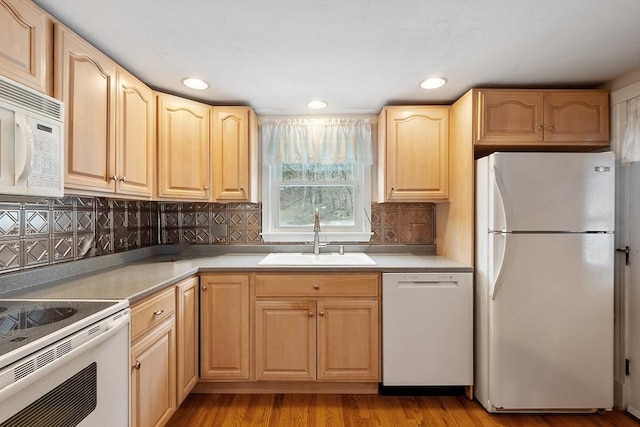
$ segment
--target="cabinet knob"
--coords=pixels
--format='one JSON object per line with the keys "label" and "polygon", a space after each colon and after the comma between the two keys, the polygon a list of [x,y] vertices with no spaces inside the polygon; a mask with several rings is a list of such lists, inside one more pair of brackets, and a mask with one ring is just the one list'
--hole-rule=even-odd
{"label": "cabinet knob", "polygon": [[548,129],[548,131],[552,131],[551,132],[555,130],[555,127],[553,126],[549,126]]}
{"label": "cabinet knob", "polygon": [[320,288],[321,287],[317,284],[314,284],[313,287],[315,290],[319,290]]}
{"label": "cabinet knob", "polygon": [[238,188],[240,189],[240,191],[244,193],[245,192],[245,188],[243,187]]}
{"label": "cabinet knob", "polygon": [[120,180],[123,182],[127,182],[127,180],[126,176],[123,176]]}
{"label": "cabinet knob", "polygon": [[320,318],[321,317],[325,317],[325,313],[322,311],[320,312],[319,313]]}
{"label": "cabinet knob", "polygon": [[110,178],[111,180],[116,181],[118,180],[118,176],[115,174],[113,174]]}
{"label": "cabinet knob", "polygon": [[134,366],[133,364],[133,369],[138,370],[140,370],[141,366],[141,362],[137,361],[135,364]]}
{"label": "cabinet knob", "polygon": [[165,311],[161,309],[161,310],[154,311],[154,316],[159,316],[163,314],[164,312]]}
{"label": "cabinet knob", "polygon": [[202,285],[201,288],[204,292],[205,291],[207,290],[207,286],[206,285]]}
{"label": "cabinet knob", "polygon": [[209,186],[205,185],[204,188],[205,191],[208,191],[209,190]]}
{"label": "cabinet knob", "polygon": [[308,316],[311,318],[314,317],[314,313],[313,312],[309,312]]}
{"label": "cabinet knob", "polygon": [[537,127],[536,125],[536,130],[543,130],[544,128],[544,126],[542,125],[538,125]]}

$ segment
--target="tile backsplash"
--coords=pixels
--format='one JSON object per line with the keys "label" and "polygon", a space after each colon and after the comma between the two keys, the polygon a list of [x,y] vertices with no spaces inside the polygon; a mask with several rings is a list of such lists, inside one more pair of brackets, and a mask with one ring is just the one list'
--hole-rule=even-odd
{"label": "tile backsplash", "polygon": [[6,272],[76,260],[91,256],[111,253],[154,245],[158,243],[158,203],[146,201],[127,201],[95,197],[81,197],[71,196],[54,199],[4,196],[0,201],[0,272]]}
{"label": "tile backsplash", "polygon": [[[47,199],[24,197],[3,196],[0,200],[0,273],[21,270],[156,245],[182,243],[204,245],[263,245],[261,238],[261,204],[233,203],[225,204],[207,203],[129,201],[99,197],[68,196],[63,198]],[[435,244],[435,205],[428,203],[387,203],[372,205],[371,215],[372,233],[371,245]]]}
{"label": "tile backsplash", "polygon": [[[256,245],[263,244],[260,236],[262,215],[260,204],[247,204],[187,203],[160,203],[163,242],[168,243],[243,245]],[[370,243],[376,245],[435,244],[435,205],[431,203],[387,203],[383,204],[372,204],[371,219],[373,235]]]}

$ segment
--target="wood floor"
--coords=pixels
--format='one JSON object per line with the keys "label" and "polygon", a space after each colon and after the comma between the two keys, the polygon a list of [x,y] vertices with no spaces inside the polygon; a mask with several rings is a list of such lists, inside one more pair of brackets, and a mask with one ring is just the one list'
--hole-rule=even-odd
{"label": "wood floor", "polygon": [[374,426],[397,427],[407,426],[418,427],[443,426],[449,427],[494,426],[514,427],[525,426],[548,427],[639,427],[640,423],[634,418],[618,411],[609,412],[603,415],[593,414],[537,415],[513,414],[490,415],[475,401],[470,401],[463,397],[397,397],[373,395],[282,394],[247,394],[241,395],[191,394],[180,407],[167,426],[174,427],[232,426],[287,427],[311,426],[324,427],[363,427]]}

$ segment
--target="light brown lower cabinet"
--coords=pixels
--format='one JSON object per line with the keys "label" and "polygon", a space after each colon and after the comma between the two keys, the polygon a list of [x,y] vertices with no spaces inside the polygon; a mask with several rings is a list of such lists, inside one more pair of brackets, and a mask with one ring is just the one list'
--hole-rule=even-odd
{"label": "light brown lower cabinet", "polygon": [[192,277],[181,282],[176,285],[177,335],[177,405],[181,404],[196,384],[199,376],[199,354],[198,350],[199,338],[199,281],[198,277]]}
{"label": "light brown lower cabinet", "polygon": [[257,274],[255,280],[255,379],[259,381],[375,382],[380,381],[379,275],[374,273],[350,274],[337,274]]}
{"label": "light brown lower cabinet", "polygon": [[246,274],[205,274],[200,277],[201,331],[200,337],[201,361],[201,376],[202,380],[223,381],[245,381],[250,379],[249,326],[249,290],[250,276]]}
{"label": "light brown lower cabinet", "polygon": [[131,427],[157,427],[164,426],[176,410],[176,387],[175,383],[176,373],[175,351],[176,347],[175,336],[175,316],[173,315],[134,343],[131,349]]}
{"label": "light brown lower cabinet", "polygon": [[177,408],[198,381],[198,277],[193,277],[166,288],[131,306],[131,427],[162,427],[167,423]]}

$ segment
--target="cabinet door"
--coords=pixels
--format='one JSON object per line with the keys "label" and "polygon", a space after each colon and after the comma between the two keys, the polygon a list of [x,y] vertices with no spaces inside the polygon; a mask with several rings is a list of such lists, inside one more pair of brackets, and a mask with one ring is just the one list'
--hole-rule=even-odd
{"label": "cabinet door", "polygon": [[201,377],[205,379],[222,380],[249,380],[249,365],[249,275],[202,275],[201,280]]}
{"label": "cabinet door", "polygon": [[155,124],[154,120],[155,106],[153,91],[133,76],[119,67],[118,72],[117,97],[117,167],[114,171],[117,177],[116,193],[120,194],[151,198],[153,190],[155,159]]}
{"label": "cabinet door", "polygon": [[607,146],[609,139],[609,96],[607,92],[591,91],[555,91],[544,93],[544,142],[575,142],[579,144],[594,145],[589,142],[602,142]]}
{"label": "cabinet door", "polygon": [[255,356],[256,380],[299,381],[315,380],[316,375],[316,324],[315,301],[255,301]]}
{"label": "cabinet door", "polygon": [[46,13],[30,2],[17,0],[0,0],[0,74],[46,94],[50,95],[50,85],[49,80],[50,64],[47,45],[49,30],[47,17]]}
{"label": "cabinet door", "polygon": [[387,109],[386,162],[386,183],[385,187],[386,201],[446,201],[448,194],[449,177],[448,172],[448,115],[449,109],[445,107],[417,107],[413,108],[393,107]]}
{"label": "cabinet door", "polygon": [[198,200],[208,200],[210,196],[210,172],[209,122],[210,108],[206,105],[165,94],[160,94],[157,99],[158,111],[158,188],[158,194],[159,198]]}
{"label": "cabinet door", "polygon": [[478,131],[476,143],[481,143],[507,145],[539,142],[543,141],[543,93],[539,91],[517,90],[479,90],[477,95],[478,105]]}
{"label": "cabinet door", "polygon": [[317,303],[318,317],[318,380],[335,381],[376,381],[380,379],[379,310],[378,301],[338,300],[324,300]]}
{"label": "cabinet door", "polygon": [[55,42],[56,73],[54,91],[56,97],[65,103],[65,147],[66,159],[65,188],[72,190],[107,192],[111,193],[115,192],[115,179],[111,179],[115,172],[115,116],[116,64],[62,25],[56,23]]}
{"label": "cabinet door", "polygon": [[211,125],[212,129],[214,201],[224,202],[229,201],[249,201],[250,183],[249,175],[250,173],[249,142],[250,109],[245,107],[213,107]]}
{"label": "cabinet door", "polygon": [[133,343],[131,350],[131,423],[132,427],[148,427],[163,426],[170,418],[176,408],[175,361],[175,317],[173,316]]}
{"label": "cabinet door", "polygon": [[199,299],[198,278],[194,277],[183,281],[176,286],[177,332],[177,402],[179,406],[196,384],[198,380],[199,356],[198,351],[199,333],[198,329],[199,321]]}

